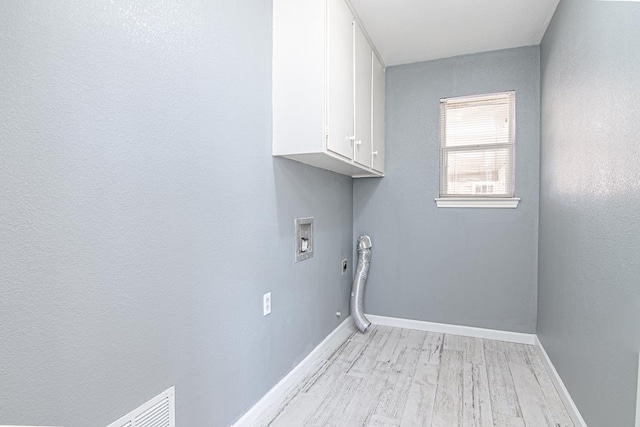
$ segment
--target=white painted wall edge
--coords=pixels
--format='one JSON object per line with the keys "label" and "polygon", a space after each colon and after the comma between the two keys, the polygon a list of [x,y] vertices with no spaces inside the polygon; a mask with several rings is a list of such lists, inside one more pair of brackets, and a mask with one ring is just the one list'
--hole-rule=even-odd
{"label": "white painted wall edge", "polygon": [[574,424],[578,427],[587,427],[587,426],[578,409],[570,395],[561,378],[556,370],[538,337],[535,337],[536,345],[540,351],[543,357],[543,362],[568,412]]}
{"label": "white painted wall edge", "polygon": [[638,361],[637,380],[636,405],[636,410],[635,427],[640,427],[640,353],[639,355]]}
{"label": "white painted wall edge", "polygon": [[516,332],[480,328],[423,321],[367,314],[365,316],[374,324],[395,327],[418,330],[473,337],[531,345],[535,345],[536,341],[536,335]]}
{"label": "white painted wall edge", "polygon": [[239,419],[231,427],[242,427],[249,426],[257,420],[260,415],[272,405],[282,398],[291,387],[296,385],[310,370],[314,366],[314,362],[320,358],[327,349],[331,348],[334,343],[346,340],[350,332],[355,330],[350,315],[339,325],[297,365],[271,389],[252,407]]}

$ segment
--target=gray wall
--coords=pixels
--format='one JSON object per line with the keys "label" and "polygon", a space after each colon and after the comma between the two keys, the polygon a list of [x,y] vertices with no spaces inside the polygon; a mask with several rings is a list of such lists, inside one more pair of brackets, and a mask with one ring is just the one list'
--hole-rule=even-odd
{"label": "gray wall", "polygon": [[640,300],[638,288],[640,275],[640,124],[640,4],[633,2],[566,1],[562,0],[541,47],[542,117],[539,292],[538,335],[589,427],[632,426],[634,418],[638,349],[640,345]]}
{"label": "gray wall", "polygon": [[[348,313],[349,274],[341,276],[340,261],[352,253],[352,179],[271,156],[271,3],[267,1],[99,1],[71,0],[63,2],[13,0],[0,2],[0,382],[0,424],[59,425],[80,427],[105,425],[172,385],[176,385],[178,426],[227,426],[255,402],[340,323],[334,312]],[[294,265],[294,217],[315,215],[317,244],[315,258]],[[273,314],[262,318],[262,293],[273,292]]]}
{"label": "gray wall", "polygon": [[[374,246],[365,305],[367,313],[438,322],[532,333],[536,328],[537,244],[539,169],[539,47],[527,47],[387,68],[387,152],[386,177],[381,180],[354,180],[354,238],[363,233],[371,234]],[[461,209],[437,208],[434,201],[439,192],[439,98],[503,91],[515,89],[517,98],[516,171],[516,196],[523,200],[517,209]]]}

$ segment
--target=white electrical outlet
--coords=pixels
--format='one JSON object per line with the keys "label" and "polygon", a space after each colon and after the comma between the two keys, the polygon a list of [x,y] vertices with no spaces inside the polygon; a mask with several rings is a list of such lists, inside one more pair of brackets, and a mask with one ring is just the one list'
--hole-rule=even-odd
{"label": "white electrical outlet", "polygon": [[270,292],[263,295],[263,316],[266,316],[271,313],[271,294]]}

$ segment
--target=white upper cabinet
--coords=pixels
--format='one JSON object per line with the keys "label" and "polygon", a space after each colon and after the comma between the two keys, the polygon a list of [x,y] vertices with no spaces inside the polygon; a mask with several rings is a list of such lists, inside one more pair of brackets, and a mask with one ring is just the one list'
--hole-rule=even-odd
{"label": "white upper cabinet", "polygon": [[273,0],[273,155],[286,157],[304,163],[354,177],[369,177],[382,176],[384,169],[384,123],[375,123],[379,120],[384,121],[384,68],[362,27],[345,0]]}
{"label": "white upper cabinet", "polygon": [[353,116],[354,108],[354,89],[353,68],[354,46],[353,40],[354,20],[348,5],[342,0],[328,0],[327,18],[327,149],[349,159],[353,158],[354,124]]}
{"label": "white upper cabinet", "polygon": [[372,54],[372,60],[373,64],[372,71],[372,160],[372,168],[380,173],[384,173],[385,154],[385,86],[386,82],[385,73],[385,69],[376,56]]}
{"label": "white upper cabinet", "polygon": [[372,140],[371,138],[372,128],[372,62],[373,52],[360,25],[356,23],[354,26],[354,75],[355,97],[355,128],[354,151],[354,161],[367,167],[371,167]]}

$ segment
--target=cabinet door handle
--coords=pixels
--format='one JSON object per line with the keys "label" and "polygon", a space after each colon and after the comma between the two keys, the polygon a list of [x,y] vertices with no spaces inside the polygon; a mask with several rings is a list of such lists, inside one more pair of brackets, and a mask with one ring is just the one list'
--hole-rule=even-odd
{"label": "cabinet door handle", "polygon": [[360,140],[356,140],[358,141],[355,141],[356,146],[357,145],[361,145],[362,141]]}
{"label": "cabinet door handle", "polygon": [[375,156],[379,155],[378,154],[378,151],[374,151],[371,153]]}
{"label": "cabinet door handle", "polygon": [[355,139],[355,135],[350,136],[344,138],[350,141],[354,141]]}

